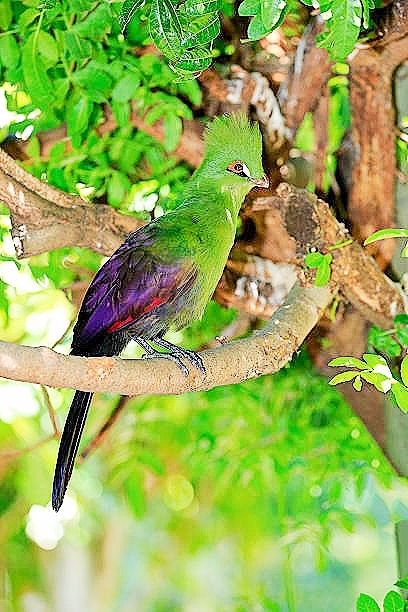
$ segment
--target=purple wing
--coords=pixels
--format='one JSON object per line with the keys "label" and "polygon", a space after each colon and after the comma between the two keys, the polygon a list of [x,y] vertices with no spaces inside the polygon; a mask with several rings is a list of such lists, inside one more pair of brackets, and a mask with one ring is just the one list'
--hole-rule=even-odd
{"label": "purple wing", "polygon": [[[177,314],[177,308],[180,300],[192,286],[198,271],[189,257],[170,263],[164,262],[162,257],[152,250],[152,246],[157,247],[154,223],[130,235],[128,239],[101,268],[90,285],[83,301],[74,331],[73,351],[80,353],[81,349],[92,345],[93,340],[102,335],[110,334],[130,327],[135,334],[146,335],[146,329],[151,328],[150,337],[165,332]],[[154,314],[161,308],[160,317]]]}

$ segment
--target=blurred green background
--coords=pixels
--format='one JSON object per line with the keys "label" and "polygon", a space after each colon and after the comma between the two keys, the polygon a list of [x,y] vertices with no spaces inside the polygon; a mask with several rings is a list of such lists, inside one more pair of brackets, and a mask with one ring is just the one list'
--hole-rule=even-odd
{"label": "blurred green background", "polygon": [[[186,396],[131,399],[106,439],[74,472],[65,504],[57,515],[49,507],[52,477],[58,447],[50,417],[51,407],[61,428],[73,392],[0,380],[0,609],[6,612],[177,612],[347,612],[353,610],[360,590],[380,599],[397,578],[394,523],[408,517],[408,491],[337,390],[315,371],[306,354],[302,351],[284,371],[239,385]],[[193,168],[174,155],[184,120],[202,116],[202,93],[197,81],[177,82],[167,63],[152,50],[144,11],[130,24],[126,41],[116,21],[121,3],[98,3],[87,0],[61,0],[46,11],[40,0],[0,1],[0,137],[29,138],[25,151],[29,171],[53,185],[147,220],[170,209]],[[68,354],[79,296],[102,262],[101,256],[75,247],[15,261],[7,209],[0,209],[0,339],[26,344],[51,346]],[[336,168],[335,152],[349,124],[347,67],[339,63],[330,82],[330,115],[325,180],[328,186]],[[203,321],[171,339],[197,349],[221,333],[238,314],[210,302]],[[115,396],[97,395],[84,434],[90,440],[119,401]],[[234,60],[239,39],[233,31],[231,38],[217,39],[211,52],[221,75]],[[132,108],[150,125],[162,118],[165,140],[161,144],[130,123]],[[314,150],[312,116],[307,115],[294,144],[304,152]],[[54,143],[46,157],[41,151],[41,133],[66,125],[66,136]],[[301,36],[303,26],[292,4],[291,23],[284,36]],[[118,124],[101,136],[96,129],[104,122],[107,106]],[[233,1],[223,0],[221,9],[228,25],[233,24]],[[406,161],[408,147],[400,140],[399,156]],[[139,355],[131,344],[125,356]]]}

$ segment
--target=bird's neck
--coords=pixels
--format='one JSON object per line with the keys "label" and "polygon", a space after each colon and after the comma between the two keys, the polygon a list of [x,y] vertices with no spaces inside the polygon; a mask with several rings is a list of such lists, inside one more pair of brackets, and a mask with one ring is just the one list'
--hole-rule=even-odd
{"label": "bird's neck", "polygon": [[253,186],[249,183],[239,181],[232,175],[230,180],[226,180],[225,177],[219,178],[206,176],[196,172],[190,181],[184,195],[195,197],[200,194],[202,199],[205,199],[206,205],[216,213],[221,212],[217,209],[223,209],[228,208],[233,218],[237,217],[240,209],[245,198]]}

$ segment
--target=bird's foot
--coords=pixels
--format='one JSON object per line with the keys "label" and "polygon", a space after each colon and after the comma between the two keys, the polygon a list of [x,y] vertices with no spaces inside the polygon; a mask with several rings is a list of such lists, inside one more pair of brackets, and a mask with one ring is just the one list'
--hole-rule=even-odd
{"label": "bird's foot", "polygon": [[189,370],[182,360],[183,359],[187,360],[193,365],[206,377],[206,369],[200,356],[193,351],[181,348],[161,338],[155,338],[152,342],[158,346],[168,351],[167,353],[160,352],[155,349],[143,338],[135,337],[134,339],[145,351],[144,358],[164,358],[175,362],[185,375],[188,376]]}

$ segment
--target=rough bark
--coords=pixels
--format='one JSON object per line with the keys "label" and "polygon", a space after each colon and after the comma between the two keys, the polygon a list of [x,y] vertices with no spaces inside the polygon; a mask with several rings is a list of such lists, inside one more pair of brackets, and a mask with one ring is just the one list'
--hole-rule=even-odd
{"label": "rough bark", "polygon": [[332,292],[328,287],[318,288],[304,288],[296,285],[281,308],[277,311],[264,328],[249,338],[222,345],[218,348],[204,351],[200,354],[207,372],[206,378],[192,366],[187,378],[176,364],[163,359],[133,360],[105,357],[88,358],[62,355],[44,347],[27,347],[0,341],[0,376],[8,379],[38,383],[53,387],[68,387],[88,391],[116,393],[123,395],[168,395],[209,389],[219,385],[233,384],[278,371],[290,360],[319,319],[332,298]]}

